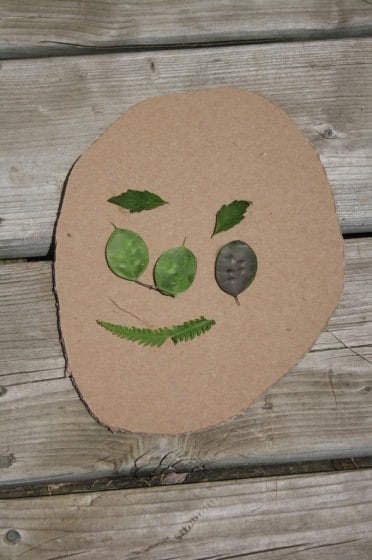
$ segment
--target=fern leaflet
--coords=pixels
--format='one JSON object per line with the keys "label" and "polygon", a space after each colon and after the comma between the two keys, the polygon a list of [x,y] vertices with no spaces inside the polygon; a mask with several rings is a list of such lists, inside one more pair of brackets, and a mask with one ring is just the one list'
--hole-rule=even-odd
{"label": "fern leaflet", "polygon": [[122,325],[117,325],[102,321],[97,321],[98,324],[117,336],[147,346],[161,346],[169,336],[168,329],[158,329],[154,330],[145,328],[129,327]]}
{"label": "fern leaflet", "polygon": [[153,329],[132,327],[128,327],[124,325],[119,325],[97,320],[98,324],[113,334],[121,338],[147,346],[159,347],[170,337],[175,345],[177,342],[190,340],[210,330],[215,321],[206,319],[202,315],[199,319],[191,320],[179,325],[173,326],[171,329],[166,327],[157,329]]}
{"label": "fern leaflet", "polygon": [[174,344],[178,343],[177,342],[190,340],[208,331],[215,324],[215,320],[209,320],[202,316],[199,319],[191,320],[175,327],[172,328],[171,338]]}

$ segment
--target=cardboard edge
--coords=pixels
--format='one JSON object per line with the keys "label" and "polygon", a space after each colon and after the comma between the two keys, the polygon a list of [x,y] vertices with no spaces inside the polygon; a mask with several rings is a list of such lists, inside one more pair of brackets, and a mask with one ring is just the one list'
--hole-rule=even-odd
{"label": "cardboard edge", "polygon": [[[60,305],[56,280],[56,269],[57,247],[57,232],[68,183],[71,175],[82,154],[80,154],[70,168],[63,183],[60,200],[57,211],[57,213],[52,236],[52,244],[54,257],[52,264],[52,288],[55,300],[56,313],[57,319],[57,329],[62,352],[65,363],[64,372],[64,377],[72,377],[72,372],[69,366],[67,352],[62,330],[61,320]],[[79,397],[81,398],[80,392]]]}
{"label": "cardboard edge", "polygon": [[[86,151],[97,142],[108,129],[116,125],[122,117],[123,113],[106,128],[84,151],[75,161],[69,170],[63,184],[62,191],[55,224],[53,229],[52,244],[54,251],[54,257],[52,265],[52,283],[57,315],[57,327],[63,355],[65,360],[65,376],[70,378],[73,386],[89,415],[102,427],[113,433],[122,433],[134,435],[155,437],[159,436],[176,437],[205,432],[212,429],[217,429],[231,422],[240,417],[252,406],[295,368],[308,353],[326,327],[338,306],[343,291],[345,279],[345,245],[338,220],[338,232],[342,242],[343,267],[339,293],[335,306],[328,316],[318,333],[300,357],[292,365],[288,371],[245,407],[233,415],[216,424],[212,424],[196,430],[182,432],[170,433],[132,431],[106,424],[99,419],[88,405],[78,386],[68,362],[68,358],[61,325],[60,308],[56,278],[55,266],[57,253],[57,232],[64,200],[68,184],[75,167]],[[223,86],[191,90],[186,92],[168,93],[161,96],[183,96],[203,91],[208,92],[222,90],[229,90],[250,93],[262,98],[266,102],[273,105],[278,110],[293,124],[298,128],[316,156],[325,176],[333,203],[334,210],[337,220],[337,209],[332,187],[323,164],[318,153],[311,142],[287,112],[279,105],[266,96],[259,92],[240,87]],[[156,95],[138,101],[127,109],[125,113],[129,112],[141,104],[146,103],[160,95]]]}

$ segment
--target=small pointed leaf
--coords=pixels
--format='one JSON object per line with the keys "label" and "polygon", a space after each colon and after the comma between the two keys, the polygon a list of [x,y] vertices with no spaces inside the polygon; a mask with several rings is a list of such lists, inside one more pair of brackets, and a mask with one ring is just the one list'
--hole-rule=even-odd
{"label": "small pointed leaf", "polygon": [[227,205],[223,205],[217,213],[216,216],[216,221],[214,231],[212,236],[223,231],[226,231],[238,224],[243,220],[245,213],[247,209],[253,202],[240,200],[236,200],[231,203]]}
{"label": "small pointed leaf", "polygon": [[139,212],[146,210],[150,210],[162,205],[167,204],[161,197],[153,193],[146,190],[143,191],[130,189],[125,192],[117,196],[108,199],[108,201],[121,207],[127,209],[132,213]]}

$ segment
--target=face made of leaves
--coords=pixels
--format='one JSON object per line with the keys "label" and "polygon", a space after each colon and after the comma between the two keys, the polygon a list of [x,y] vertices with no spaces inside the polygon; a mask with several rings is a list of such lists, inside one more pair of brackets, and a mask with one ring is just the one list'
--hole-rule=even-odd
{"label": "face made of leaves", "polygon": [[[136,232],[115,227],[108,240],[105,249],[107,263],[112,272],[121,278],[135,282],[147,288],[156,290],[166,296],[175,296],[187,290],[193,283],[197,269],[197,260],[192,251],[183,245],[165,251],[157,260],[153,271],[154,285],[146,284],[139,280],[149,264],[149,253],[145,242]],[[216,257],[215,276],[218,286],[226,293],[233,296],[236,302],[239,303],[237,296],[253,282],[257,269],[257,258],[253,249],[243,241],[235,240],[223,246]],[[97,320],[98,324],[115,335],[144,345],[159,346],[169,338],[175,343],[189,340],[210,330],[215,321],[201,317],[179,325],[152,330],[113,324]],[[159,196],[148,191],[129,190],[120,195],[109,199],[110,202],[128,210],[132,213],[150,210],[168,203]],[[248,201],[236,200],[227,205],[223,205],[217,213],[214,230],[212,236],[230,229],[242,221],[248,208],[252,203]]]}

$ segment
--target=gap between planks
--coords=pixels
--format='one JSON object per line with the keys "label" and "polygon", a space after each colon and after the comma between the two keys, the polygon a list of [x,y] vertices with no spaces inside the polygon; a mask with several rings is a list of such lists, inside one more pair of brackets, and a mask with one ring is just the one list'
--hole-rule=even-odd
{"label": "gap between planks", "polygon": [[366,457],[341,458],[325,460],[281,463],[282,464],[252,465],[226,468],[220,467],[213,469],[201,468],[193,470],[172,470],[160,461],[158,466],[148,473],[141,474],[140,470],[124,476],[99,477],[88,479],[47,482],[39,483],[0,485],[0,499],[11,499],[86,493],[91,492],[101,492],[176,485],[251,479],[252,478],[279,477],[291,475],[310,474],[349,471],[372,468],[372,456]]}
{"label": "gap between planks", "polygon": [[49,1],[34,0],[31,4],[25,0],[4,3],[0,22],[0,52],[3,57],[25,57],[86,54],[129,48],[143,48],[210,45],[214,43],[303,40],[355,37],[367,36],[372,30],[372,6],[368,0],[348,0],[347,4],[341,0],[313,0],[305,4],[302,0],[265,0],[259,3],[251,0],[226,0],[222,2],[190,0],[182,6],[170,0],[156,0],[150,3],[131,0],[125,2],[113,2],[109,0],[80,0],[76,3],[61,0],[57,3]]}

